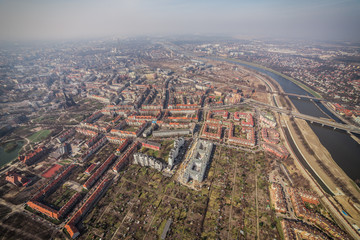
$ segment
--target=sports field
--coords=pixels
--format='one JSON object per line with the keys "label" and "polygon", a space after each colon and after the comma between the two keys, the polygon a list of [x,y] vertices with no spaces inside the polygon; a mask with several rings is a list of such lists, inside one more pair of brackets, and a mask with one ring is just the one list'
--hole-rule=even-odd
{"label": "sports field", "polygon": [[58,164],[54,164],[54,165],[45,171],[42,175],[42,177],[49,178],[50,178],[59,171],[59,168],[60,170],[63,166]]}
{"label": "sports field", "polygon": [[42,130],[40,131],[39,131],[33,134],[28,138],[32,143],[39,142],[45,139],[51,132],[51,130]]}

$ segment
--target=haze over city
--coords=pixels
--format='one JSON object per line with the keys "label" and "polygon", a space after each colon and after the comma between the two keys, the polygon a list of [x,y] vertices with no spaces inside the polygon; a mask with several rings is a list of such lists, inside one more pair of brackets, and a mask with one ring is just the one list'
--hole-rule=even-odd
{"label": "haze over city", "polygon": [[0,238],[32,240],[145,239],[149,240],[276,239],[360,240],[360,13],[360,0],[350,0],[98,0],[0,0]]}
{"label": "haze over city", "polygon": [[197,34],[222,35],[255,38],[277,38],[311,40],[337,40],[356,41],[360,40],[360,2],[356,0],[307,0],[303,1],[273,0],[269,1],[261,0],[254,1],[248,0],[237,1],[233,0],[218,1],[212,0],[108,0],[101,1],[89,0],[62,1],[51,0],[0,0],[0,40],[45,40],[78,39],[104,37],[121,37],[141,35],[166,35]]}

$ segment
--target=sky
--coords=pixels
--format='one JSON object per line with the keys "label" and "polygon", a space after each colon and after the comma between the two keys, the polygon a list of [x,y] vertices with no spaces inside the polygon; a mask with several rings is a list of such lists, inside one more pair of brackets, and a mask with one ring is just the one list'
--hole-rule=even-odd
{"label": "sky", "polygon": [[185,34],[231,36],[251,38],[268,38],[316,40],[360,41],[360,0],[0,0],[0,40],[62,40],[106,37],[124,37],[142,35],[164,36],[169,35],[181,35]]}

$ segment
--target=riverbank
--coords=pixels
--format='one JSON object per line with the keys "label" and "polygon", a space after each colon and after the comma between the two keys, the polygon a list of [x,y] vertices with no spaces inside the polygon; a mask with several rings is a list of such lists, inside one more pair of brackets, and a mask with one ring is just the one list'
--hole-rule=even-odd
{"label": "riverbank", "polygon": [[245,61],[237,59],[228,58],[224,58],[224,60],[228,60],[237,62],[249,65],[260,68],[266,70],[283,77],[284,78],[292,82],[300,87],[311,94],[312,95],[317,98],[322,98],[322,96],[318,93],[299,81],[296,80],[292,78],[274,70],[263,66],[258,64]]}
{"label": "riverbank", "polygon": [[[358,211],[359,206],[353,201],[360,198],[360,194],[359,189],[352,179],[350,179],[346,173],[342,169],[334,160],[329,152],[322,144],[317,136],[307,122],[299,119],[291,120],[286,116],[281,116],[282,121],[286,122],[294,142],[308,164],[315,173],[331,191],[335,195],[332,201],[338,203],[339,209],[342,209],[350,215],[346,217],[351,223],[360,224],[360,215]],[[300,130],[303,140],[299,135],[294,128],[291,121],[294,121]],[[278,88],[282,90],[282,86],[274,80],[270,84],[276,84]],[[288,101],[275,101],[283,107],[287,107],[284,103]],[[296,109],[294,105],[289,98],[292,107]],[[275,96],[275,100],[279,100],[279,96]],[[308,142],[308,146],[303,145]],[[311,150],[309,152],[309,145]]]}

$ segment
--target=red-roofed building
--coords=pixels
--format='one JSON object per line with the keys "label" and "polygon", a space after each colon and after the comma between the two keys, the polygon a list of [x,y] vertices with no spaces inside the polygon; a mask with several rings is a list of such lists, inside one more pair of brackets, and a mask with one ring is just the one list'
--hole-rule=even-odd
{"label": "red-roofed building", "polygon": [[28,185],[28,184],[32,181],[26,178],[21,176],[21,175],[14,172],[8,172],[7,171],[5,180],[15,185],[20,187]]}
{"label": "red-roofed building", "polygon": [[94,163],[93,163],[85,170],[85,174],[90,175],[96,167],[97,165]]}
{"label": "red-roofed building", "polygon": [[38,147],[38,148],[28,153],[27,155],[23,156],[19,156],[19,160],[27,165],[31,165],[32,164],[43,156],[46,152],[46,148],[44,147]]}
{"label": "red-roofed building", "polygon": [[161,146],[161,144],[153,142],[147,141],[146,142],[142,142],[142,147],[149,148],[149,149],[158,150],[156,151],[160,150]]}

